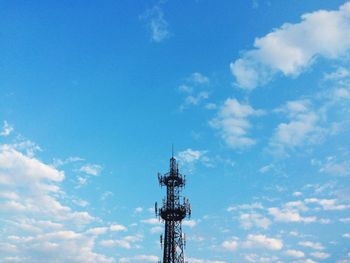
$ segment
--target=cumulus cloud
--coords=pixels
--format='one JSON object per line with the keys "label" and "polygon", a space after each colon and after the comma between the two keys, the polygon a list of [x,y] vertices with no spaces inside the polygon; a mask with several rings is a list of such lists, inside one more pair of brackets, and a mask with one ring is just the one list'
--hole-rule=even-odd
{"label": "cumulus cloud", "polygon": [[294,257],[297,258],[301,258],[305,257],[305,253],[302,251],[290,249],[289,249],[284,253],[288,256]]}
{"label": "cumulus cloud", "polygon": [[235,240],[230,240],[232,241],[227,240],[223,242],[222,241],[221,247],[226,250],[232,251],[236,250],[238,246],[238,242]]}
{"label": "cumulus cloud", "polygon": [[274,134],[270,141],[269,145],[273,152],[278,153],[284,153],[288,149],[293,149],[293,148],[307,145],[314,144],[321,141],[324,135],[325,131],[320,124],[320,119],[317,113],[312,108],[310,100],[297,100],[287,102],[283,107],[276,110],[276,112],[280,112],[287,116],[289,120],[288,122],[284,122],[279,124],[275,130]]}
{"label": "cumulus cloud", "polygon": [[317,218],[315,216],[305,217],[301,216],[298,210],[290,208],[285,208],[281,209],[274,207],[268,209],[268,212],[273,216],[275,221],[283,222],[287,223],[294,222],[298,222],[309,223],[316,222]]}
{"label": "cumulus cloud", "polygon": [[335,199],[327,199],[311,198],[307,198],[306,200],[305,198],[305,203],[310,204],[315,204],[320,206],[325,210],[327,211],[332,210],[343,210],[350,209],[350,205],[346,204],[339,204],[337,200]]}
{"label": "cumulus cloud", "polygon": [[125,249],[129,249],[134,248],[133,244],[139,242],[143,240],[143,236],[139,235],[128,235],[130,236],[126,236],[120,239],[113,239],[103,240],[99,243],[104,247],[110,248],[114,247],[117,247]]}
{"label": "cumulus cloud", "polygon": [[265,248],[271,250],[281,250],[283,247],[283,241],[279,239],[267,237],[266,235],[259,234],[255,235],[253,234],[249,234],[246,241],[242,244],[243,247],[248,248],[258,248],[256,247]]}
{"label": "cumulus cloud", "polygon": [[324,248],[324,247],[321,243],[317,242],[307,241],[300,241],[298,244],[301,246],[314,249],[315,250],[323,250]]}
{"label": "cumulus cloud", "polygon": [[301,22],[294,24],[286,23],[263,37],[255,39],[254,45],[255,49],[243,52],[242,56],[230,65],[232,73],[235,77],[238,86],[245,89],[253,89],[258,86],[263,85],[270,81],[276,73],[281,73],[286,76],[297,76],[309,67],[318,57],[322,57],[330,59],[336,59],[346,54],[350,48],[350,11],[350,2],[347,2],[338,9],[334,11],[321,10],[314,12],[301,15]]}
{"label": "cumulus cloud", "polygon": [[11,242],[15,245],[18,250],[15,256],[26,260],[18,262],[39,263],[46,262],[50,259],[55,259],[55,262],[69,262],[110,263],[114,262],[114,259],[94,252],[93,251],[95,243],[94,237],[88,236],[73,231],[64,230],[58,231],[40,234],[32,236],[23,237],[17,236],[10,236]]}
{"label": "cumulus cloud", "polygon": [[96,262],[101,263],[114,262],[114,259],[95,252],[95,238],[107,231],[105,227],[89,228],[85,232],[83,229],[88,227],[89,223],[97,220],[86,211],[77,211],[68,205],[74,201],[68,199],[59,185],[66,179],[64,172],[43,162],[31,154],[25,154],[25,146],[22,153],[16,145],[0,145],[0,183],[1,191],[0,200],[2,204],[0,208],[3,221],[2,227],[7,234],[2,241],[8,249],[2,252],[1,259],[6,261],[15,260],[22,262],[47,262],[48,258],[54,258],[56,262]]}
{"label": "cumulus cloud", "polygon": [[271,223],[271,221],[267,218],[257,213],[244,213],[239,216],[239,218],[240,224],[242,228],[247,229],[251,229],[252,227],[256,227],[260,228],[267,229]]}
{"label": "cumulus cloud", "polygon": [[127,228],[123,225],[118,224],[114,224],[110,226],[110,230],[116,232],[123,231],[127,231]]}
{"label": "cumulus cloud", "polygon": [[218,112],[216,117],[209,122],[209,123],[213,128],[218,130],[222,138],[226,143],[230,147],[236,149],[241,149],[249,147],[255,144],[257,142],[247,134],[252,127],[251,123],[248,119],[255,116],[261,116],[264,112],[261,110],[256,110],[248,104],[241,103],[235,99],[229,98],[224,103],[220,108]]}
{"label": "cumulus cloud", "polygon": [[155,225],[161,224],[160,220],[156,218],[151,218],[147,219],[141,220],[141,222],[146,224]]}

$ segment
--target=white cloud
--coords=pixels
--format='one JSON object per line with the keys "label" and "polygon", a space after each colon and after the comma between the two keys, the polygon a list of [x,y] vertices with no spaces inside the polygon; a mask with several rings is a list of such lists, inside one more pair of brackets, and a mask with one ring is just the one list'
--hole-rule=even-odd
{"label": "white cloud", "polygon": [[323,250],[324,248],[324,247],[321,243],[317,242],[305,241],[300,241],[298,244],[301,246],[314,249],[317,250]]}
{"label": "white cloud", "polygon": [[56,159],[56,157],[53,161],[53,165],[54,167],[58,167],[68,164],[76,162],[84,161],[84,159],[80,157],[74,156],[76,157],[69,157],[65,159],[61,160],[63,159]]}
{"label": "white cloud", "polygon": [[77,180],[76,184],[77,182],[76,188],[81,188],[83,186],[87,185],[88,181],[88,178],[86,177],[81,176],[77,176]]}
{"label": "white cloud", "polygon": [[126,249],[130,249],[132,248],[131,243],[125,240],[103,240],[99,243],[104,247],[108,247],[109,248],[114,247],[118,247]]}
{"label": "white cloud", "polygon": [[289,256],[297,258],[303,258],[305,255],[304,251],[303,253],[302,251],[289,249],[290,250],[288,250],[284,253],[288,256]]}
{"label": "white cloud", "polygon": [[181,84],[178,89],[179,89],[180,92],[185,93],[191,94],[193,91],[193,87],[190,86],[186,84]]}
{"label": "white cloud", "polygon": [[188,163],[188,164],[196,162],[200,160],[207,152],[207,151],[194,150],[190,148],[187,149],[178,153],[178,155],[177,159],[181,162],[185,164]]}
{"label": "white cloud", "polygon": [[99,243],[104,247],[110,248],[114,247],[118,247],[126,249],[131,249],[133,248],[133,244],[139,242],[143,240],[143,237],[140,235],[135,235],[131,236],[126,236],[121,239],[113,239],[103,240]]}
{"label": "white cloud", "polygon": [[330,59],[336,59],[346,54],[350,47],[350,36],[348,33],[350,30],[350,3],[348,2],[335,11],[320,10],[312,13],[306,13],[301,16],[302,21],[296,24],[286,23],[279,28],[261,38],[255,39],[254,46],[256,49],[244,52],[242,56],[230,65],[232,73],[235,77],[239,87],[247,89],[252,89],[258,86],[263,85],[272,79],[275,74],[280,72],[287,76],[297,76],[310,66],[318,57],[324,57]]}
{"label": "white cloud", "polygon": [[244,255],[244,259],[248,262],[252,262],[267,263],[274,262],[281,263],[281,262],[277,256],[262,256],[257,254],[252,253]]}
{"label": "white cloud", "polygon": [[[19,151],[16,145],[0,145],[0,180],[2,204],[0,208],[3,220],[3,228],[7,234],[7,247],[16,247],[17,251],[15,257],[10,253],[2,253],[2,258],[7,258],[7,261],[17,259],[23,262],[47,262],[48,258],[54,258],[57,263],[70,262],[96,262],[100,263],[115,262],[113,258],[94,252],[96,235],[104,233],[106,228],[90,228],[86,231],[80,232],[96,219],[87,212],[74,210],[68,205],[75,202],[67,197],[60,187],[65,178],[64,172],[39,160],[31,155],[27,155]],[[61,202],[64,197],[64,204]]]}
{"label": "white cloud", "polygon": [[190,75],[186,80],[186,84],[181,84],[179,87],[179,91],[182,93],[186,94],[186,98],[185,96],[183,103],[180,106],[180,110],[182,111],[190,107],[191,106],[196,106],[202,104],[204,101],[209,99],[209,92],[206,90],[201,90],[197,91],[197,89],[201,89],[205,86],[207,89],[207,84],[209,84],[209,78],[206,76],[198,72],[195,72]]}
{"label": "white cloud", "polygon": [[305,203],[310,204],[315,204],[320,205],[323,209],[327,211],[332,210],[345,210],[350,208],[350,205],[340,204],[339,205],[336,199],[325,199],[311,198],[307,198],[306,200],[305,198]]}
{"label": "white cloud", "polygon": [[94,237],[88,236],[72,231],[62,231],[50,232],[27,237],[17,237],[13,236],[12,241],[18,249],[17,257],[23,258],[27,259],[23,262],[35,262],[40,263],[47,262],[48,259],[55,259],[55,262],[63,263],[66,262],[77,262],[100,263],[110,263],[114,262],[113,258],[107,257],[103,255],[93,252],[95,243],[94,241]]}
{"label": "white cloud", "polygon": [[295,222],[311,223],[317,221],[317,218],[313,216],[308,217],[304,217],[300,215],[299,211],[295,209],[286,207],[286,208],[281,209],[274,207],[268,209],[269,214],[273,216],[275,221],[284,222],[286,223]]}
{"label": "white cloud", "polygon": [[183,110],[191,106],[195,106],[198,105],[209,98],[209,93],[206,91],[202,91],[194,95],[189,95],[185,98],[183,104],[180,106],[180,110]]}
{"label": "white cloud", "polygon": [[274,134],[270,141],[270,147],[273,152],[280,153],[284,153],[286,149],[293,149],[293,148],[317,143],[321,141],[326,131],[320,127],[320,120],[317,113],[311,109],[311,102],[307,100],[288,101],[285,106],[275,111],[280,112],[288,116],[289,122],[280,123],[275,130]]}
{"label": "white cloud", "polygon": [[184,220],[182,223],[183,226],[187,226],[191,228],[195,227],[197,225],[197,221],[195,220]]}
{"label": "white cloud", "polygon": [[255,116],[259,116],[263,114],[263,111],[254,109],[248,104],[244,104],[239,102],[235,99],[229,98],[225,102],[220,108],[215,118],[211,120],[209,124],[215,129],[219,130],[221,136],[228,146],[232,148],[239,149],[246,148],[255,144],[257,142],[249,136],[248,133],[252,126],[248,118]]}
{"label": "white cloud", "polygon": [[142,207],[139,207],[135,208],[134,212],[137,213],[142,213],[143,212],[143,208]]}
{"label": "white cloud", "polygon": [[14,143],[10,146],[13,148],[21,152],[23,152],[29,157],[34,157],[34,155],[38,152],[42,151],[42,150],[39,145],[27,139],[23,138],[20,136],[16,143]]}
{"label": "white cloud", "polygon": [[64,173],[50,166],[45,164],[34,158],[29,157],[19,152],[9,145],[2,145],[0,148],[0,183],[6,185],[26,185],[31,188],[40,188],[41,190],[54,191],[58,189],[47,182],[61,182],[64,178]]}
{"label": "white cloud", "polygon": [[270,238],[264,235],[259,234],[255,235],[253,234],[249,234],[246,241],[242,244],[243,247],[248,248],[255,248],[259,247],[264,248],[271,250],[281,250],[283,247],[283,241],[279,239],[274,238]]}
{"label": "white cloud", "polygon": [[256,227],[260,228],[267,229],[271,223],[271,221],[267,218],[257,213],[245,213],[240,215],[239,219],[241,227],[245,229],[251,229],[252,227]]}
{"label": "white cloud", "polygon": [[330,257],[330,254],[328,253],[318,251],[310,253],[311,256],[318,259],[323,260],[328,259],[326,258]]}
{"label": "white cloud", "polygon": [[249,204],[235,205],[231,206],[226,209],[229,213],[230,212],[238,210],[247,210],[262,209],[264,208],[261,203],[251,203],[253,204]]}
{"label": "white cloud", "polygon": [[236,250],[238,246],[238,242],[235,240],[230,241],[226,240],[228,241],[224,241],[221,245],[222,248],[226,250],[232,251]]}
{"label": "white cloud", "polygon": [[79,171],[87,174],[90,175],[96,176],[99,175],[102,169],[102,166],[95,164],[87,164],[80,167]]}
{"label": "white cloud", "polygon": [[345,78],[350,77],[350,73],[349,70],[343,67],[337,67],[336,70],[330,73],[326,73],[324,76],[324,80],[337,80],[335,81],[341,80]]}
{"label": "white cloud", "polygon": [[259,172],[264,174],[270,171],[274,168],[274,165],[270,164],[268,165],[266,165],[260,168],[259,171]]}
{"label": "white cloud", "polygon": [[10,135],[14,130],[13,126],[11,125],[6,121],[4,121],[3,127],[1,132],[0,130],[0,136],[4,136],[5,137]]}
{"label": "white cloud", "polygon": [[159,259],[158,258],[157,256],[149,255],[135,255],[137,256],[129,257],[124,257],[119,259],[119,261],[120,263],[135,262],[155,262],[157,263]]}
{"label": "white cloud", "polygon": [[146,224],[155,225],[161,224],[160,220],[156,218],[149,218],[151,219],[147,219],[141,220],[141,222]]}
{"label": "white cloud", "polygon": [[154,226],[156,227],[152,227],[150,230],[150,231],[152,234],[157,233],[162,233],[163,231],[163,227],[159,226]]}
{"label": "white cloud", "polygon": [[186,258],[186,261],[189,263],[226,263],[226,261],[214,260],[201,259],[195,258]]}
{"label": "white cloud", "polygon": [[96,228],[91,228],[86,231],[87,234],[97,235],[95,236],[105,234],[108,230],[108,228],[106,227],[94,227]]}
{"label": "white cloud", "polygon": [[141,19],[146,21],[149,29],[151,33],[151,40],[157,43],[161,42],[168,38],[169,38],[170,34],[169,35],[168,23],[165,19],[164,17],[164,13],[161,7],[157,5],[151,9],[147,10],[144,14],[140,16]]}
{"label": "white cloud", "polygon": [[322,173],[324,173],[335,176],[346,176],[350,174],[350,163],[347,161],[338,161],[336,157],[332,156],[328,156],[330,157],[327,157],[326,161],[318,163],[320,167],[319,171]]}
{"label": "white cloud", "polygon": [[127,231],[127,228],[125,226],[118,224],[114,224],[110,226],[110,230],[116,232],[123,231]]}
{"label": "white cloud", "polygon": [[293,263],[317,263],[317,262],[311,259],[299,259],[301,260],[293,261]]}
{"label": "white cloud", "polygon": [[89,204],[90,203],[86,201],[81,199],[72,199],[72,202],[77,205],[81,207],[87,207]]}
{"label": "white cloud", "polygon": [[100,198],[100,200],[104,201],[110,197],[114,196],[114,194],[113,193],[109,191],[104,191],[106,192],[103,192]]}
{"label": "white cloud", "polygon": [[208,84],[209,82],[209,78],[201,73],[199,72],[194,72],[194,74],[193,72],[189,78],[189,81],[195,84]]}

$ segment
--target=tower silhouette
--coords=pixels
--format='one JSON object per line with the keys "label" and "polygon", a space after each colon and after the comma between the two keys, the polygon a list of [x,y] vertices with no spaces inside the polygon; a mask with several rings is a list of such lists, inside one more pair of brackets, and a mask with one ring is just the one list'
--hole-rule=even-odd
{"label": "tower silhouette", "polygon": [[158,172],[158,179],[160,186],[166,186],[166,199],[163,199],[161,208],[158,209],[156,201],[155,206],[155,210],[156,216],[160,217],[165,222],[164,243],[162,234],[160,237],[160,242],[163,249],[163,263],[185,263],[184,256],[184,249],[186,245],[186,238],[182,231],[182,220],[191,216],[191,206],[188,199],[185,196],[181,201],[181,192],[186,182],[185,176],[179,173],[178,165],[176,160],[173,155],[170,160],[170,171],[163,175]]}

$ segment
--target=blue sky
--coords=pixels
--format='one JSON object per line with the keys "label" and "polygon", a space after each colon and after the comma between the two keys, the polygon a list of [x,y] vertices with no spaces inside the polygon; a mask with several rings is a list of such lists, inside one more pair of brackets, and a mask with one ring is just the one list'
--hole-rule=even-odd
{"label": "blue sky", "polygon": [[162,254],[158,240],[164,226],[154,216],[153,205],[166,194],[158,187],[157,172],[167,172],[173,143],[181,171],[187,175],[187,185],[184,194],[190,199],[193,209],[192,218],[183,222],[187,239],[186,260],[190,263],[279,262],[311,263],[316,262],[350,262],[350,132],[350,2],[334,0],[285,1],[269,0],[210,1],[195,0],[183,1],[157,1],[14,1],[0,1],[0,58],[0,221],[0,262],[158,262]]}

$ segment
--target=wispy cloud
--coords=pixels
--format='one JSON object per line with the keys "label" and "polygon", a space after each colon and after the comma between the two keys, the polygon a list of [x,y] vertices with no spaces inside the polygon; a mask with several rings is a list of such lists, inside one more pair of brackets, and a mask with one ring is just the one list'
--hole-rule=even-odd
{"label": "wispy cloud", "polygon": [[180,162],[184,164],[191,164],[198,161],[203,160],[204,157],[206,161],[206,159],[205,156],[207,152],[207,151],[194,150],[190,148],[187,149],[178,153],[178,157],[177,158],[179,161]]}
{"label": "wispy cloud", "polygon": [[[192,106],[196,106],[201,104],[209,99],[210,94],[208,90],[208,86],[210,82],[210,79],[206,76],[199,72],[194,72],[188,77],[186,79],[178,88],[179,92],[185,95],[183,102],[180,106],[180,110],[182,111]],[[213,104],[207,104],[206,107],[213,107]]]}
{"label": "wispy cloud", "polygon": [[90,175],[96,176],[100,174],[102,170],[102,166],[101,165],[93,164],[87,164],[80,167],[79,171],[87,174]]}
{"label": "wispy cloud", "polygon": [[164,17],[164,13],[160,5],[158,5],[160,4],[156,5],[152,8],[147,10],[144,14],[140,16],[141,20],[142,20],[146,21],[148,29],[150,30],[151,34],[151,38],[153,42],[159,43],[170,37],[168,22],[166,21]]}
{"label": "wispy cloud", "polygon": [[1,131],[0,132],[0,136],[8,136],[14,131],[14,127],[11,125],[6,121],[4,121],[3,127]]}

